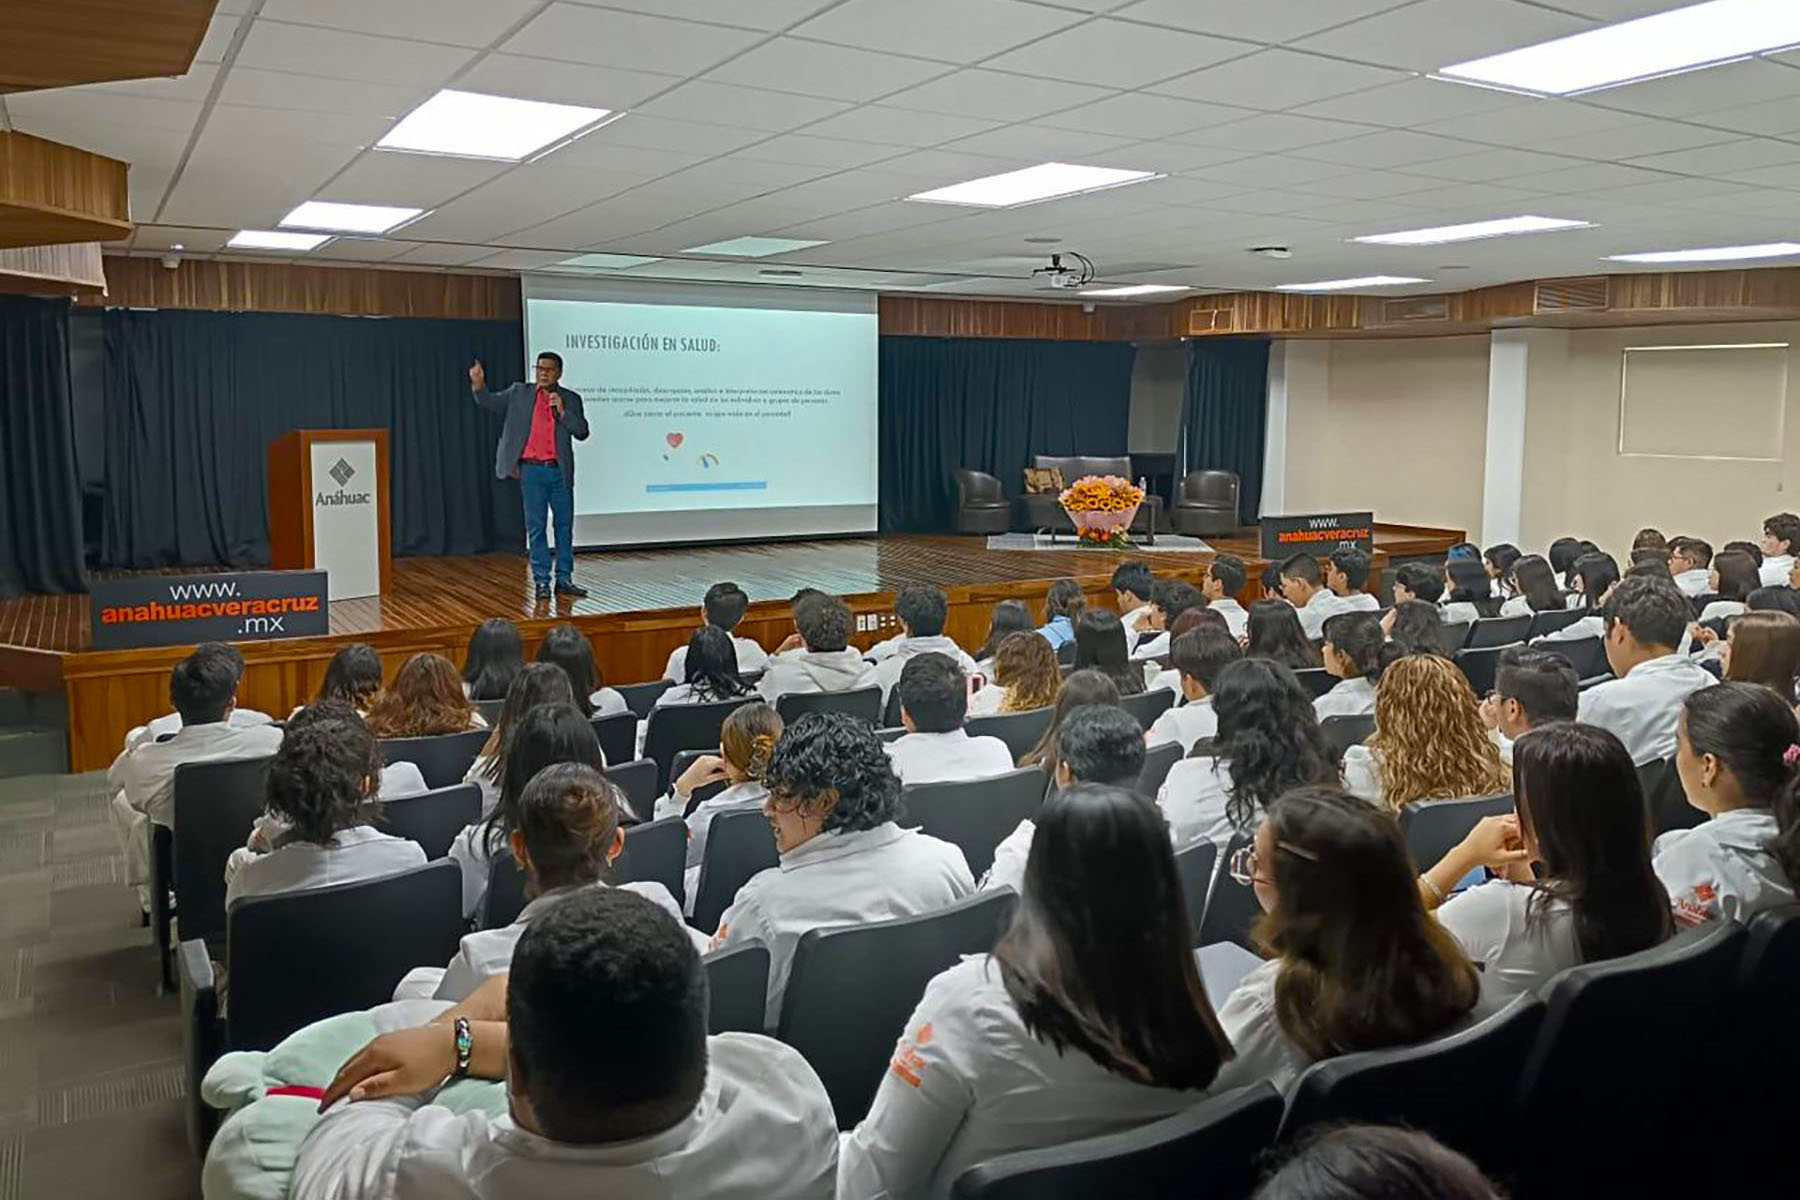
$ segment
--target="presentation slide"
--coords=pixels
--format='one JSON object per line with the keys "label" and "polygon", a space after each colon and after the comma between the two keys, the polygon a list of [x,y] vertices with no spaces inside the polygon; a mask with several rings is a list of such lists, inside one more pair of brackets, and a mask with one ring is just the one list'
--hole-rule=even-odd
{"label": "presentation slide", "polygon": [[575,539],[577,546],[633,544],[869,532],[877,525],[877,319],[873,296],[775,289],[533,278],[526,280],[527,354],[554,351],[564,358],[563,384],[582,395],[591,437],[576,444]]}

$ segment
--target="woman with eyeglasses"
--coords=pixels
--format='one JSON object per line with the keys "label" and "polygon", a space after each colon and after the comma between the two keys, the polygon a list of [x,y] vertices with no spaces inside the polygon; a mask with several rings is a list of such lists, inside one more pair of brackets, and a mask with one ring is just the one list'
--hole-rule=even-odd
{"label": "woman with eyeglasses", "polygon": [[1311,1063],[1337,1055],[1413,1044],[1448,1033],[1469,1018],[1481,1001],[1481,977],[1453,937],[1426,912],[1407,846],[1393,816],[1337,789],[1312,786],[1288,792],[1272,805],[1251,846],[1242,848],[1228,863],[1233,880],[1252,889],[1266,914],[1253,936],[1269,960],[1248,974],[1218,1012],[1237,1056],[1222,1068],[1214,1086],[1217,1092],[1267,1079],[1284,1089]]}

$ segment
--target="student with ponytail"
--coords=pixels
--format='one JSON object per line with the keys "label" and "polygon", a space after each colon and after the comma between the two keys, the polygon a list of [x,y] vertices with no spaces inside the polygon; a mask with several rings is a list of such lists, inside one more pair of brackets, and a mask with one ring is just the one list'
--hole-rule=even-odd
{"label": "student with ponytail", "polygon": [[[685,814],[689,833],[685,885],[690,910],[698,889],[698,879],[710,823],[720,813],[734,811],[760,811],[768,792],[763,782],[764,769],[783,730],[783,721],[768,704],[754,703],[733,710],[721,729],[721,754],[698,757],[674,782],[671,792],[655,802],[654,818]],[[689,809],[692,794],[701,787],[722,782],[728,785],[721,791]]]}
{"label": "student with ponytail", "polygon": [[1400,648],[1386,642],[1379,617],[1374,612],[1355,611],[1340,613],[1326,619],[1323,626],[1323,661],[1325,670],[1341,681],[1328,692],[1314,700],[1315,711],[1320,721],[1329,716],[1372,715],[1375,707],[1376,686],[1386,665],[1402,656]]}

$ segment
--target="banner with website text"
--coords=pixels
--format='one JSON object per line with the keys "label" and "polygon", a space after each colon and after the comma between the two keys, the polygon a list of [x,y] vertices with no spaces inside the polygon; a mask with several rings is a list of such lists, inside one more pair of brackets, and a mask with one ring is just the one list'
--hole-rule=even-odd
{"label": "banner with website text", "polygon": [[313,570],[171,575],[138,575],[90,581],[91,644],[94,651],[321,635],[330,632],[326,572]]}

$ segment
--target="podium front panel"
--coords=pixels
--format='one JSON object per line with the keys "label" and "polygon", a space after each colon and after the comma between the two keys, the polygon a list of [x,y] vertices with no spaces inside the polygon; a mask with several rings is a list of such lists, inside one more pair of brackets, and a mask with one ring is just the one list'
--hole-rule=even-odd
{"label": "podium front panel", "polygon": [[338,441],[315,441],[309,446],[312,488],[312,537],[315,568],[327,571],[330,601],[379,595],[381,590],[380,523],[376,443],[372,440]]}

